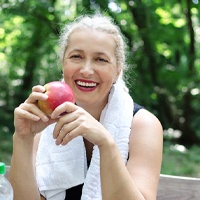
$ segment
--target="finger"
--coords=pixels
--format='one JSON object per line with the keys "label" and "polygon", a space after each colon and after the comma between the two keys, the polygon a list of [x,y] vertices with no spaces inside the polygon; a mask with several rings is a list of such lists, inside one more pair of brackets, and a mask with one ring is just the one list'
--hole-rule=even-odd
{"label": "finger", "polygon": [[29,96],[25,102],[28,103],[32,103],[30,104],[35,103],[33,104],[37,103],[38,100],[45,101],[48,99],[48,95],[45,94],[40,92],[32,92]]}
{"label": "finger", "polygon": [[[40,119],[45,122],[46,122],[50,119],[45,115],[45,113],[40,110],[35,104],[30,104],[24,103],[22,104],[21,104],[19,108],[20,108],[23,114],[23,111],[25,111],[31,114],[31,116],[34,115],[38,117]],[[27,116],[26,114],[25,118]]]}
{"label": "finger", "polygon": [[58,118],[64,113],[71,113],[77,110],[78,108],[74,103],[70,102],[64,102],[64,103],[60,105],[55,109],[51,115],[51,118],[54,119]]}
{"label": "finger", "polygon": [[[72,122],[76,120],[77,116],[76,118],[76,115],[69,113],[65,115],[61,117],[60,117],[56,125],[55,126],[53,133],[54,140],[55,138],[56,140],[58,136],[63,129],[65,132],[66,133],[72,130],[73,129],[72,127],[73,123]],[[65,128],[65,129],[62,128],[66,127]],[[71,129],[70,127],[71,125]],[[68,126],[68,130],[67,128]],[[60,136],[61,138],[61,135]]]}
{"label": "finger", "polygon": [[32,92],[39,92],[44,93],[46,90],[44,86],[40,85],[37,85],[32,87]]}
{"label": "finger", "polygon": [[65,136],[61,142],[61,145],[65,145],[70,142],[70,141],[78,136],[77,133],[76,135],[74,131],[73,131],[71,132],[70,132]]}
{"label": "finger", "polygon": [[60,145],[65,137],[67,136],[65,135],[71,135],[69,130],[70,130],[68,126],[69,125],[64,125],[60,132],[59,133],[56,139],[56,145]]}
{"label": "finger", "polygon": [[75,128],[70,131],[66,130],[66,129],[70,128],[65,126],[64,125],[63,129],[56,140],[56,144],[58,145],[62,144],[60,145],[65,145],[73,139],[77,137],[78,136],[78,132],[76,131],[77,127],[76,125]]}
{"label": "finger", "polygon": [[82,128],[81,127],[76,125],[70,132],[67,132],[69,133],[65,135],[62,139],[61,143],[59,144],[64,145],[65,145],[73,139],[81,135],[84,137],[86,136],[86,134],[82,134]]}
{"label": "finger", "polygon": [[18,107],[19,108],[16,108],[14,112],[17,119],[18,118],[24,118],[34,121],[39,121],[40,119],[41,118],[25,110],[23,110]]}

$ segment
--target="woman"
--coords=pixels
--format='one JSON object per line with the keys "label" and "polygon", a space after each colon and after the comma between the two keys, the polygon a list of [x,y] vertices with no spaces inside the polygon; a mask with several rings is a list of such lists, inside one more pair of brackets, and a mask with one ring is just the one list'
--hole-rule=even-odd
{"label": "woman", "polygon": [[[160,171],[162,156],[162,127],[158,119],[144,108],[135,113],[136,107],[128,93],[122,78],[122,72],[125,67],[125,43],[119,29],[108,17],[99,16],[81,17],[65,27],[60,38],[60,51],[59,55],[63,72],[63,80],[72,87],[75,95],[76,104],[66,102],[56,108],[50,117],[46,116],[37,106],[37,100],[45,101],[48,97],[44,94],[45,88],[39,85],[32,88],[32,92],[25,102],[15,109],[14,116],[15,132],[13,136],[13,153],[10,172],[10,180],[13,186],[16,200],[63,199],[80,199],[87,200],[91,199],[116,200],[120,199],[133,200],[155,200]],[[61,115],[64,111],[68,114]]]}

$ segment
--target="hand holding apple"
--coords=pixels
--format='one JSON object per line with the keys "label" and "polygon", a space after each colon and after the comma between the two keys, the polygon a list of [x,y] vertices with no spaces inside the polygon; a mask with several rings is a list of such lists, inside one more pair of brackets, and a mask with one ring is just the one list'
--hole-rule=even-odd
{"label": "hand holding apple", "polygon": [[50,116],[54,109],[63,103],[67,101],[74,103],[75,103],[75,99],[73,91],[69,85],[63,82],[58,81],[54,81],[46,84],[44,86],[46,90],[45,94],[49,95],[48,96],[48,99],[45,101],[38,100],[38,106],[43,112],[49,116]]}

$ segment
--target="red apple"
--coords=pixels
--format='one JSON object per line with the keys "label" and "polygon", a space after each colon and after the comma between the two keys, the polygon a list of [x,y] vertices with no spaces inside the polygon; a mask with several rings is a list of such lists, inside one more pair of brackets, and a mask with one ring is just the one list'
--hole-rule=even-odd
{"label": "red apple", "polygon": [[49,95],[48,96],[48,99],[45,101],[38,100],[38,106],[45,114],[50,115],[54,110],[57,107],[63,103],[67,101],[70,102],[75,103],[75,99],[73,91],[69,85],[63,82],[58,81],[54,81],[46,84],[44,86],[46,90],[45,94]]}

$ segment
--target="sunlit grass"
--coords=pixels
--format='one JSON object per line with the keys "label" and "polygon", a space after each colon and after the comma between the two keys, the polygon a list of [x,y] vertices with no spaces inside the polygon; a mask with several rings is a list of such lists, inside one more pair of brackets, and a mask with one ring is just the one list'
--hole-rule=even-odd
{"label": "sunlit grass", "polygon": [[174,148],[174,144],[173,146],[170,142],[166,142],[164,143],[163,156],[163,160],[161,173],[166,174],[172,175],[183,176],[200,177],[200,152],[200,148],[196,146],[194,146],[190,148],[183,151],[179,149]]}

